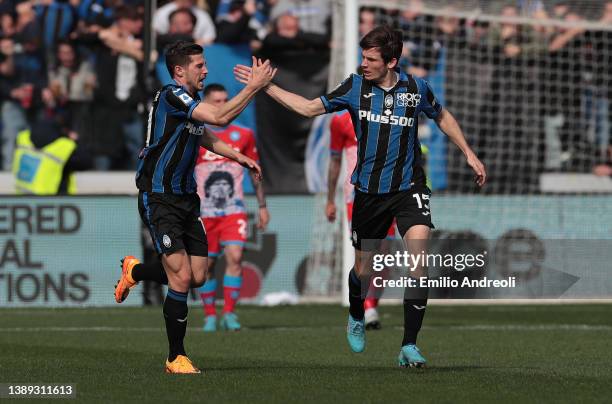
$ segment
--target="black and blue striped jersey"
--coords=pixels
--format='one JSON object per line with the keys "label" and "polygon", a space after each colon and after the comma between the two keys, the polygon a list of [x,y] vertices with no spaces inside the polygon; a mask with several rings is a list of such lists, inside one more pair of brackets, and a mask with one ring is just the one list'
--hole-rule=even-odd
{"label": "black and blue striped jersey", "polygon": [[418,118],[421,111],[431,119],[436,119],[443,108],[436,99],[428,83],[420,78],[400,72],[397,84],[388,91],[365,79],[360,75],[353,74],[330,93],[321,98],[326,111],[331,112],[347,109],[351,116],[358,144],[357,163],[350,181],[359,191],[372,194],[382,194],[406,190],[415,184],[425,185],[426,181],[424,170],[422,166],[420,143],[418,139]]}
{"label": "black and blue striped jersey", "polygon": [[142,191],[180,195],[187,194],[192,194],[196,192],[196,183],[194,175],[194,169],[198,154],[201,136],[205,129],[204,123],[196,121],[191,118],[193,111],[201,101],[198,95],[191,95],[182,87],[174,82],[163,87],[155,96],[149,115],[145,148],[140,152],[136,178],[137,188]]}

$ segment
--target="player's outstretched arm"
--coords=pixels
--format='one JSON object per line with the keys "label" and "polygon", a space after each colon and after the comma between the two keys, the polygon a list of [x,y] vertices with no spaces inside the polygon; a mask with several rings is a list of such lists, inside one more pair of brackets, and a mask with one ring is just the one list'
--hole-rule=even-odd
{"label": "player's outstretched arm", "polygon": [[325,212],[327,219],[331,222],[335,221],[336,217],[337,211],[335,203],[335,197],[336,189],[341,167],[341,155],[331,154],[328,167],[328,177],[327,186],[328,190],[327,195],[326,212]]}
{"label": "player's outstretched arm", "polygon": [[202,136],[200,144],[203,147],[217,154],[237,162],[251,171],[255,177],[257,179],[261,180],[262,175],[260,166],[252,159],[238,152],[207,129]]}
{"label": "player's outstretched arm", "polygon": [[472,168],[476,175],[475,181],[479,186],[483,186],[486,181],[486,171],[484,166],[473,151],[468,144],[460,127],[457,121],[451,113],[443,108],[436,121],[439,127],[463,153],[467,160],[468,165]]}
{"label": "player's outstretched arm", "polygon": [[271,67],[269,61],[262,62],[260,59],[253,57],[253,64],[250,68],[252,73],[249,77],[245,87],[234,97],[220,107],[207,103],[200,103],[194,110],[192,114],[192,118],[198,121],[220,126],[226,126],[238,115],[242,112],[258,91],[266,87],[270,82],[276,73],[277,69]]}
{"label": "player's outstretched arm", "polygon": [[[311,100],[309,100],[299,95],[285,90],[274,84],[270,83],[265,87],[265,92],[276,101],[288,109],[308,118],[314,117],[322,114],[326,112],[323,103],[319,98]],[[236,79],[243,84],[247,84],[252,76],[252,68],[244,65],[236,65],[234,68],[234,74]]]}

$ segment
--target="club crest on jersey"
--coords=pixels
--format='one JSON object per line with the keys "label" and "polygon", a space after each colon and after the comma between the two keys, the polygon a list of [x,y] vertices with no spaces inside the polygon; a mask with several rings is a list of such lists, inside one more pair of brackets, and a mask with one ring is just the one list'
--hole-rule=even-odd
{"label": "club crest on jersey", "polygon": [[394,104],[393,97],[391,94],[389,94],[385,96],[384,102],[385,108],[389,108],[393,107],[393,102]]}
{"label": "club crest on jersey", "polygon": [[230,134],[230,139],[235,142],[239,140],[241,136],[239,131],[232,131]]}
{"label": "club crest on jersey", "polygon": [[164,245],[166,248],[170,248],[172,244],[169,236],[165,234],[166,235],[163,235],[162,241]]}
{"label": "club crest on jersey", "polygon": [[399,107],[417,107],[419,104],[422,96],[418,93],[396,93],[396,105]]}

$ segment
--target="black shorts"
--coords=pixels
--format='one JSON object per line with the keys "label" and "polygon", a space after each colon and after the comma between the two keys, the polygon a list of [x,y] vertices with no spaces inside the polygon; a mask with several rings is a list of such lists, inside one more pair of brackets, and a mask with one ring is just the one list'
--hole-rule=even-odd
{"label": "black shorts", "polygon": [[139,212],[142,220],[149,230],[156,250],[158,254],[170,254],[184,248],[188,255],[206,257],[208,253],[208,243],[203,223],[200,217],[200,200],[197,194],[179,195],[152,193],[141,191],[139,195]]}
{"label": "black shorts", "polygon": [[409,190],[386,194],[368,194],[355,190],[355,195],[351,225],[351,235],[353,246],[359,250],[371,250],[377,248],[377,242],[364,243],[365,240],[380,240],[385,239],[389,228],[395,217],[400,237],[403,237],[409,228],[415,225],[424,225],[435,228],[431,220],[430,203],[431,192],[428,187],[423,185],[414,187]]}

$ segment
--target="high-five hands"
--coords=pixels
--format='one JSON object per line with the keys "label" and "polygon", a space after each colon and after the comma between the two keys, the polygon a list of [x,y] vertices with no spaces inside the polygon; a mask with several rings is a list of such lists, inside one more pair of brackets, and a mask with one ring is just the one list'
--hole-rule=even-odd
{"label": "high-five hands", "polygon": [[269,60],[263,61],[257,57],[252,57],[253,63],[251,67],[242,65],[236,65],[234,68],[234,73],[236,80],[248,86],[252,86],[258,89],[261,89],[267,86],[274,77],[277,71],[277,68],[272,68]]}

